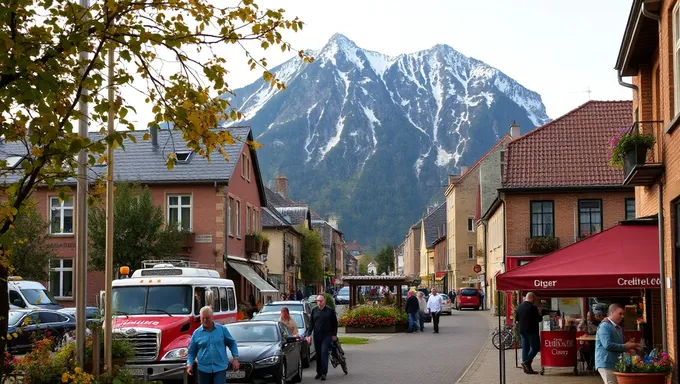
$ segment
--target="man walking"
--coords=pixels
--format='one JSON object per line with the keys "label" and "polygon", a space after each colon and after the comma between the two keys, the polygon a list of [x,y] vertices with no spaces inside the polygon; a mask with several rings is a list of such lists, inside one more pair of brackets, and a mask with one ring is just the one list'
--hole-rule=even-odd
{"label": "man walking", "polygon": [[614,374],[615,365],[623,352],[627,350],[640,350],[640,344],[632,342],[624,342],[623,330],[620,326],[624,316],[624,309],[618,304],[610,304],[608,312],[608,317],[602,320],[599,326],[596,334],[595,355],[595,367],[602,377],[604,384],[616,384],[617,380]]}
{"label": "man walking", "polygon": [[439,333],[439,320],[441,313],[442,301],[442,297],[438,293],[436,289],[432,289],[432,293],[429,298],[427,304],[426,310],[431,314],[433,323],[434,333]]}
{"label": "man walking", "polygon": [[326,376],[328,372],[329,351],[332,341],[337,340],[337,329],[338,325],[336,311],[326,305],[325,299],[324,295],[318,295],[316,301],[317,307],[313,309],[310,320],[310,324],[307,330],[307,342],[311,343],[311,336],[313,331],[315,349],[317,352],[316,379],[326,380]]}
{"label": "man walking", "polygon": [[411,290],[409,291],[407,300],[405,306],[405,310],[408,315],[409,324],[407,333],[417,332],[418,326],[418,322],[419,304],[418,300]]}
{"label": "man walking", "polygon": [[538,309],[534,304],[535,300],[535,293],[529,292],[522,303],[517,306],[515,313],[515,323],[519,323],[519,331],[522,341],[522,367],[525,374],[536,374],[537,372],[533,370],[532,365],[533,360],[540,350],[539,324],[541,319]]}
{"label": "man walking", "polygon": [[229,364],[226,349],[228,346],[233,357],[232,366],[234,370],[239,370],[238,350],[237,343],[224,325],[213,322],[213,312],[212,308],[208,306],[204,306],[200,311],[201,326],[194,331],[191,338],[187,356],[187,374],[193,375],[193,364],[196,360],[198,364],[198,380],[199,384],[224,384],[226,380],[226,372]]}
{"label": "man walking", "polygon": [[424,298],[424,296],[423,292],[419,291],[418,291],[416,295],[419,303],[419,311],[418,315],[419,325],[420,332],[424,332],[425,312],[427,309],[427,304]]}

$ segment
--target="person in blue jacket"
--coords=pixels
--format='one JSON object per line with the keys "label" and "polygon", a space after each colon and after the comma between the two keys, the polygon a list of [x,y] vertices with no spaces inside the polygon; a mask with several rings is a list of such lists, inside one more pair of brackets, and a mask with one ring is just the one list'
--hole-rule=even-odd
{"label": "person in blue jacket", "polygon": [[616,384],[617,380],[614,374],[615,367],[618,360],[622,353],[629,350],[640,350],[640,344],[633,342],[625,342],[623,331],[620,325],[624,316],[624,309],[618,304],[610,304],[608,312],[608,317],[601,321],[596,334],[595,361],[595,368],[600,374],[605,384]]}
{"label": "person in blue jacket", "polygon": [[224,384],[226,381],[226,372],[229,365],[226,349],[228,346],[233,357],[232,366],[234,370],[239,370],[238,350],[237,343],[231,335],[227,328],[223,325],[213,321],[213,312],[212,308],[208,306],[204,306],[200,311],[201,326],[195,330],[192,336],[188,350],[187,363],[187,374],[192,375],[192,367],[195,360],[198,364],[198,380],[200,384]]}

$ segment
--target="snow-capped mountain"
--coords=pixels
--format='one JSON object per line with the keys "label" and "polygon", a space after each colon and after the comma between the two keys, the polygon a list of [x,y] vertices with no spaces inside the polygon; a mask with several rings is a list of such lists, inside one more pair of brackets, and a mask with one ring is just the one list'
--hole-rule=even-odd
{"label": "snow-capped mountain", "polygon": [[471,165],[509,131],[510,124],[515,119],[525,131],[549,121],[539,94],[525,88],[498,70],[476,59],[467,57],[446,45],[437,45],[424,51],[392,57],[357,47],[355,43],[341,34],[335,34],[321,50],[310,52],[316,60],[308,65],[295,57],[272,70],[287,85],[287,91],[277,91],[261,81],[235,91],[231,104],[246,114],[246,121],[238,123],[251,125],[257,138],[265,146],[258,152],[265,181],[279,172],[287,175],[294,198],[307,201],[321,213],[339,215],[341,227],[347,237],[368,245],[399,241],[409,224],[421,214],[422,208],[433,196],[441,196],[447,175],[456,172],[463,165]]}

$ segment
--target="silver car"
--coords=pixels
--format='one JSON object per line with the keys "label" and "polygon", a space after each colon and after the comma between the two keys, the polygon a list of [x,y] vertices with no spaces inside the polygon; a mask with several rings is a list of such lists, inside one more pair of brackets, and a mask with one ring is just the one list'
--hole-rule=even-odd
{"label": "silver car", "polygon": [[[298,326],[298,332],[300,337],[304,337],[311,317],[307,314],[299,311],[289,311],[290,315],[295,321]],[[303,341],[302,356],[303,361],[302,363],[304,368],[308,368],[310,364],[310,361],[316,357],[316,353],[312,335],[312,343],[308,345],[306,341]],[[252,321],[278,321],[280,317],[280,312],[260,312],[253,317]]]}
{"label": "silver car", "polygon": [[261,309],[260,313],[274,312],[279,313],[282,307],[287,307],[290,312],[297,311],[307,313],[310,317],[312,308],[306,301],[273,301],[275,302],[266,303]]}
{"label": "silver car", "polygon": [[441,304],[442,309],[441,312],[450,315],[452,315],[452,303],[450,298],[445,294],[439,294],[442,298],[442,306]]}

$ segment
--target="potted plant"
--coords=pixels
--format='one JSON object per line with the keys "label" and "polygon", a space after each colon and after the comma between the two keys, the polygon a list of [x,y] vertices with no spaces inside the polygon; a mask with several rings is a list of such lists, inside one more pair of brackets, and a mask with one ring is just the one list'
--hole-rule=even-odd
{"label": "potted plant", "polygon": [[536,237],[532,237],[527,239],[527,248],[530,253],[540,254],[544,254],[552,252],[559,248],[559,242],[557,238],[550,236],[540,236]]}
{"label": "potted plant", "polygon": [[643,357],[624,354],[620,359],[616,366],[615,374],[619,384],[665,384],[667,376],[673,371],[673,361],[666,352],[655,350]]}
{"label": "potted plant", "polygon": [[652,147],[655,143],[655,137],[650,134],[643,134],[637,131],[629,132],[625,130],[619,130],[615,136],[610,141],[610,165],[617,167],[624,166],[624,171],[631,168],[636,165],[645,163],[648,149]]}

